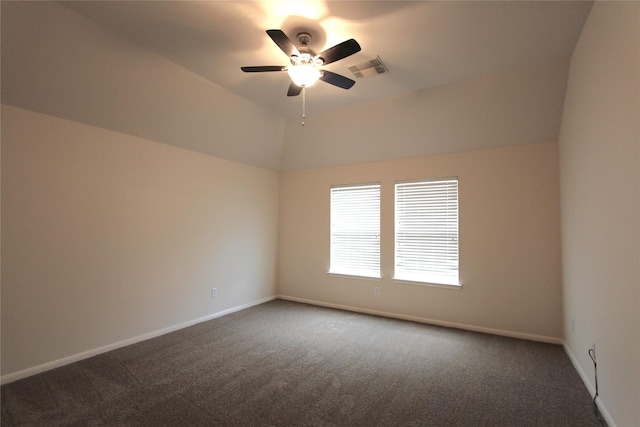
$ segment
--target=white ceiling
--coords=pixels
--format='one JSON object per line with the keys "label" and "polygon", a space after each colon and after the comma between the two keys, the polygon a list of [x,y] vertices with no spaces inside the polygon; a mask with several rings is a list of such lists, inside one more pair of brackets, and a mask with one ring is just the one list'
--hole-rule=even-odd
{"label": "white ceiling", "polygon": [[311,48],[318,52],[350,38],[355,38],[363,48],[360,52],[324,68],[355,79],[346,67],[380,56],[388,68],[388,73],[359,80],[351,90],[345,90],[320,82],[307,91],[307,101],[316,113],[345,106],[404,94],[471,78],[570,56],[591,7],[591,2],[575,1],[473,1],[469,2],[391,1],[336,1],[264,0],[260,1],[122,1],[80,1],[60,2],[66,7],[107,28],[111,31],[252,102],[288,118],[299,117],[301,97],[286,97],[289,79],[286,73],[246,74],[239,69],[246,65],[288,65],[288,59],[264,32],[268,29],[282,29],[293,41],[299,31],[309,32],[313,37]]}
{"label": "white ceiling", "polygon": [[[468,2],[277,0],[247,1],[1,1],[2,103],[242,163],[275,170],[314,167],[487,148],[517,143],[548,142],[557,139],[569,59],[591,8],[592,1],[472,1]],[[360,80],[348,91],[320,81],[306,92],[308,125],[300,130],[301,97],[286,97],[290,77],[285,73],[242,73],[240,66],[288,65],[288,59],[266,34],[266,29],[282,29],[293,41],[301,30],[312,34],[311,48],[317,52],[354,37],[363,50],[324,68],[354,79],[347,67],[380,56],[389,72]]]}

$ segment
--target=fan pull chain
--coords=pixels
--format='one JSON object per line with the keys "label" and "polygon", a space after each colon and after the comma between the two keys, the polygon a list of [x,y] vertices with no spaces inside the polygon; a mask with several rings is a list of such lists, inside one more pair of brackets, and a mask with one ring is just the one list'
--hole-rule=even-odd
{"label": "fan pull chain", "polygon": [[304,86],[302,89],[302,104],[303,108],[302,117],[302,124],[303,128],[305,126],[306,112],[306,91]]}

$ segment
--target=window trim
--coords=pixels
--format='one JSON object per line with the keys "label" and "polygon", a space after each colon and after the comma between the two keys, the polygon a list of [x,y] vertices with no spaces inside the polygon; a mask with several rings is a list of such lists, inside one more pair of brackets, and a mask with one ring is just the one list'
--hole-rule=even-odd
{"label": "window trim", "polygon": [[[330,198],[329,205],[330,209],[329,257],[329,267],[327,274],[340,277],[349,278],[373,280],[382,280],[381,253],[381,221],[382,199],[382,186],[380,182],[370,182],[366,183],[331,185],[329,194]],[[332,262],[334,259],[334,247],[333,243],[334,235],[334,214],[333,191],[337,189],[354,189],[359,187],[362,188],[372,187],[377,189],[377,199],[378,204],[375,213],[378,217],[377,230],[377,272],[371,274],[367,274],[363,271],[359,272],[336,269]],[[365,273],[363,274],[356,273]]]}
{"label": "window trim", "polygon": [[[413,285],[442,287],[452,289],[458,289],[462,287],[460,279],[460,252],[459,229],[459,217],[460,213],[459,202],[459,178],[456,176],[446,177],[396,181],[394,185],[394,259],[393,266],[394,270],[392,280],[398,283],[403,283]],[[398,186],[404,184],[435,183],[443,181],[456,181],[456,187],[456,268],[455,277],[440,276],[436,274],[429,275],[425,273],[424,281],[418,277],[418,272],[414,278],[410,275],[397,275],[398,269],[398,190]]]}
{"label": "window trim", "polygon": [[444,289],[455,290],[462,289],[463,287],[462,283],[453,284],[439,283],[432,281],[415,281],[404,279],[399,279],[392,276],[392,281],[400,285],[418,286],[427,287],[440,288]]}

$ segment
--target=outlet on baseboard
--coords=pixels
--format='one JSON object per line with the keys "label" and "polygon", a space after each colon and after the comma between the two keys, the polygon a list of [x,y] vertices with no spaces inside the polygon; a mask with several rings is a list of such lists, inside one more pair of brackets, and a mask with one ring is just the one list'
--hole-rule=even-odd
{"label": "outlet on baseboard", "polygon": [[217,288],[212,288],[211,291],[211,297],[213,298],[217,296]]}

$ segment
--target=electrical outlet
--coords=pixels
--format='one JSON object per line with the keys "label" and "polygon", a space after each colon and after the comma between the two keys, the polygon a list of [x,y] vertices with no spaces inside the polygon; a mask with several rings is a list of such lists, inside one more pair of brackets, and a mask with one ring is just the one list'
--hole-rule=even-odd
{"label": "electrical outlet", "polygon": [[597,360],[596,351],[596,346],[594,342],[591,347],[593,355],[593,358]]}
{"label": "electrical outlet", "polygon": [[217,296],[217,288],[212,288],[211,291],[211,297],[213,298]]}
{"label": "electrical outlet", "polygon": [[374,286],[374,293],[375,295],[379,295],[380,293],[380,287],[376,286],[375,288]]}

